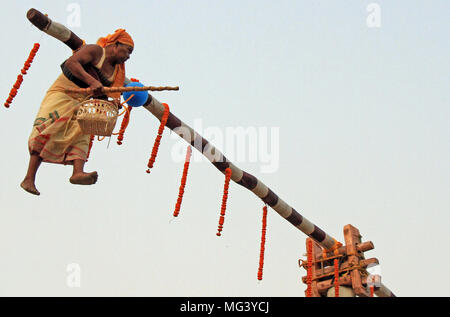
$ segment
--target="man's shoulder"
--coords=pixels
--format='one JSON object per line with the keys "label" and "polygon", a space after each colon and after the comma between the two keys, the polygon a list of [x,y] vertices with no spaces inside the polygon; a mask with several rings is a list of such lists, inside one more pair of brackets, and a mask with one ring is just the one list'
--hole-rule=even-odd
{"label": "man's shoulder", "polygon": [[103,54],[103,48],[100,46],[96,44],[87,44],[80,48],[79,54],[86,56],[90,56],[87,58],[94,64],[96,63],[102,58]]}
{"label": "man's shoulder", "polygon": [[99,45],[95,44],[87,44],[82,47],[82,48],[88,51],[96,53],[101,53],[103,52],[103,48]]}

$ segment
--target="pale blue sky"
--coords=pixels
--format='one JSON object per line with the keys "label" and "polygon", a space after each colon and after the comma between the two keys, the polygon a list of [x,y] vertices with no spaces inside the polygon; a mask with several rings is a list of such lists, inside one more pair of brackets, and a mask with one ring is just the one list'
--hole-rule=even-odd
{"label": "pale blue sky", "polygon": [[[5,2],[0,15],[3,31],[0,36],[4,48],[0,53],[3,64],[0,94],[5,99],[35,41],[42,45],[10,109],[0,109],[0,131],[2,138],[0,193],[0,295],[83,296],[304,296],[305,286],[299,282],[305,271],[296,264],[305,252],[305,235],[269,208],[264,280],[257,282],[262,202],[254,194],[232,182],[222,238],[216,237],[224,177],[208,161],[191,164],[180,217],[169,224],[178,193],[183,164],[172,160],[171,152],[178,140],[165,131],[153,172],[149,175],[144,172],[160,122],[144,109],[135,109],[122,146],[116,146],[115,139],[95,144],[86,169],[99,171],[99,181],[95,186],[77,187],[67,182],[72,168],[44,163],[38,174],[37,185],[42,194],[38,199],[19,188],[28,162],[27,140],[35,115],[46,90],[60,73],[59,66],[72,52],[63,44],[34,28],[24,16],[32,6],[65,24],[70,13],[65,10],[70,2],[81,5],[81,25],[71,29],[90,43],[122,26],[134,37],[136,47],[127,65],[127,74],[149,85],[180,85],[180,92],[155,92],[156,99],[169,104],[173,113],[190,125],[201,118],[204,128],[251,127],[280,128],[280,165],[276,173],[260,173],[261,162],[240,162],[236,165],[259,178],[300,213],[342,242],[342,227],[349,223],[359,228],[365,241],[372,240],[376,248],[366,256],[379,258],[383,282],[399,296],[449,296],[447,270],[450,259],[442,247],[449,243],[449,70],[449,1],[426,1],[174,1],[23,1]],[[81,265],[81,288],[68,288],[66,267],[70,262]],[[381,5],[381,28],[368,28],[366,8],[372,2]],[[423,261],[439,254],[426,271]]]}

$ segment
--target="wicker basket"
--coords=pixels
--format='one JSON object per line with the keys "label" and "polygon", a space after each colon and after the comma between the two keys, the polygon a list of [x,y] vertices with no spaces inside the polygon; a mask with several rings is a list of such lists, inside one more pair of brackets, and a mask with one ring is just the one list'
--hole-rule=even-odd
{"label": "wicker basket", "polygon": [[112,103],[106,100],[95,99],[91,99],[82,102],[77,112],[77,121],[84,135],[85,134],[103,136],[111,136],[117,120],[118,114],[118,108]]}

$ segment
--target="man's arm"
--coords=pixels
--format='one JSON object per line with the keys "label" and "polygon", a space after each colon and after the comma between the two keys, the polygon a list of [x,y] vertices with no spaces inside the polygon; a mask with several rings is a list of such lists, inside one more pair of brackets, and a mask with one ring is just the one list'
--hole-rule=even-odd
{"label": "man's arm", "polygon": [[70,71],[74,76],[86,83],[89,87],[93,89],[94,95],[103,95],[103,85],[97,80],[85,71],[82,65],[90,63],[94,65],[101,59],[103,52],[102,48],[100,46],[91,44],[92,45],[86,45],[82,47],[68,59],[65,63],[65,65]]}

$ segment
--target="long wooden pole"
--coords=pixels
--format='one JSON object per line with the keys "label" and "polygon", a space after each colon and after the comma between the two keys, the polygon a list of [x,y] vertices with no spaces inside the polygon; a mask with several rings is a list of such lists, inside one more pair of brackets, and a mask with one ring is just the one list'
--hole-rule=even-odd
{"label": "long wooden pole", "polygon": [[[226,167],[232,170],[231,179],[236,183],[248,189],[261,199],[274,210],[298,229],[310,237],[325,249],[332,250],[339,248],[343,245],[307,219],[290,206],[284,201],[272,190],[256,177],[240,169],[229,160],[213,145],[194,130],[178,118],[171,112],[167,121],[166,126],[188,142],[192,146],[205,156],[218,170],[225,174]],[[161,120],[165,108],[156,98],[152,97],[150,102],[143,106],[156,117]]]}

